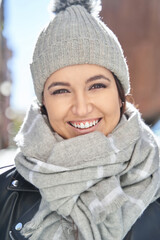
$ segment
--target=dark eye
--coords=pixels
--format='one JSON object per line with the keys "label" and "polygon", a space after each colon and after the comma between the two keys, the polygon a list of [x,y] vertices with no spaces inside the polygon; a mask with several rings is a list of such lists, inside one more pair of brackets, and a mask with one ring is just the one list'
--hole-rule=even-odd
{"label": "dark eye", "polygon": [[90,88],[89,90],[93,89],[106,88],[106,85],[101,83],[95,83],[97,84],[93,84]]}
{"label": "dark eye", "polygon": [[59,90],[55,90],[53,93],[52,91],[52,95],[61,94],[68,93],[70,92],[66,89],[57,89]]}

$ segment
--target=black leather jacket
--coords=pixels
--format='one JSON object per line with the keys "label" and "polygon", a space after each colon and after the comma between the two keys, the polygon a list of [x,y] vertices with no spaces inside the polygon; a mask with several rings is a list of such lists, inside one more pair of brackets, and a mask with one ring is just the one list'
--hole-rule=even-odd
{"label": "black leather jacket", "polygon": [[[24,240],[25,238],[21,236],[20,231],[24,224],[30,220],[34,215],[37,211],[41,200],[40,192],[32,185],[23,179],[18,173],[14,167],[1,175],[0,176],[0,240]],[[123,240],[160,240],[160,199],[153,203],[147,208],[143,214],[137,221],[127,235]]]}

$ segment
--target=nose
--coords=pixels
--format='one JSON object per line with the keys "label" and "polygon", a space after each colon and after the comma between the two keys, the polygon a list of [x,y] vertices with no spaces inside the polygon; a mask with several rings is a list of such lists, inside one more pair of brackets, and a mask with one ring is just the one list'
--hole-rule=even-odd
{"label": "nose", "polygon": [[73,114],[78,116],[81,117],[87,116],[88,114],[92,112],[93,106],[91,102],[85,94],[77,94],[74,99],[74,101],[72,107],[72,112]]}

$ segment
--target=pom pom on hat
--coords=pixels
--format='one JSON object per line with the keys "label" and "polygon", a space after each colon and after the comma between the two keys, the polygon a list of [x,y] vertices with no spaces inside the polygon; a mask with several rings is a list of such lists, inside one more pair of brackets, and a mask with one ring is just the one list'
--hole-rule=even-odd
{"label": "pom pom on hat", "polygon": [[50,4],[51,10],[54,14],[56,14],[62,11],[63,11],[67,8],[73,5],[80,5],[84,7],[88,12],[94,15],[97,15],[98,17],[100,10],[101,12],[101,0],[52,0]]}

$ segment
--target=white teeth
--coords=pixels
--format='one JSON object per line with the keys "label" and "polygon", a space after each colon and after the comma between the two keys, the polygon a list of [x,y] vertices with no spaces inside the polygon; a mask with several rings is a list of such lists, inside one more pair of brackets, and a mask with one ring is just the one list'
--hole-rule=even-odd
{"label": "white teeth", "polygon": [[90,122],[80,123],[81,124],[71,123],[71,124],[73,127],[81,129],[88,128],[94,126],[98,123],[98,120],[95,121],[94,119],[94,121],[89,123]]}
{"label": "white teeth", "polygon": [[91,127],[92,126],[92,122],[90,122],[89,126]]}
{"label": "white teeth", "polygon": [[81,123],[80,126],[80,128],[84,129],[83,128],[85,127],[83,123]]}
{"label": "white teeth", "polygon": [[89,126],[90,126],[88,122],[85,123],[85,128],[89,128]]}

